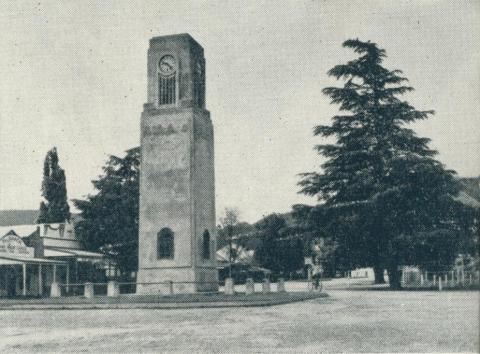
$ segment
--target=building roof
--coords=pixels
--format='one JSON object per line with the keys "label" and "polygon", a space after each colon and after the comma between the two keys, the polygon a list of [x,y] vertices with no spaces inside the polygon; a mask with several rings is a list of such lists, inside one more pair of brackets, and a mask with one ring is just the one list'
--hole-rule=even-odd
{"label": "building roof", "polygon": [[480,175],[479,177],[459,178],[459,182],[461,186],[461,190],[456,198],[460,202],[471,207],[480,208]]}
{"label": "building roof", "polygon": [[[237,254],[235,258],[235,262],[246,263],[252,263],[254,254],[254,250],[248,250],[239,245],[235,244],[232,244],[232,249],[234,249]],[[217,261],[222,262],[228,262],[229,260],[229,245],[228,245],[216,251],[216,257]]]}
{"label": "building roof", "polygon": [[0,210],[0,226],[21,225],[30,224],[34,224],[38,216],[38,210]]}
{"label": "building roof", "polygon": [[28,224],[26,225],[0,226],[0,237],[1,237],[7,234],[13,230],[14,234],[22,238],[27,237],[34,233],[40,225],[36,224]]}
{"label": "building roof", "polygon": [[[38,216],[39,210],[17,210],[11,209],[13,210],[0,210],[0,226],[23,225],[31,224],[35,224]],[[74,225],[80,218],[80,214],[76,213],[71,213],[71,221]]]}

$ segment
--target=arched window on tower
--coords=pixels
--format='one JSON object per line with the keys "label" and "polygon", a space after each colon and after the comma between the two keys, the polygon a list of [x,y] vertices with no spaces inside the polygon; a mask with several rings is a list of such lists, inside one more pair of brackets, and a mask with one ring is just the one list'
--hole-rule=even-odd
{"label": "arched window on tower", "polygon": [[174,259],[174,235],[173,231],[169,228],[162,228],[157,235],[157,259]]}
{"label": "arched window on tower", "polygon": [[205,230],[203,234],[203,238],[202,242],[203,242],[202,246],[202,251],[203,259],[207,260],[210,259],[210,235],[208,230]]}

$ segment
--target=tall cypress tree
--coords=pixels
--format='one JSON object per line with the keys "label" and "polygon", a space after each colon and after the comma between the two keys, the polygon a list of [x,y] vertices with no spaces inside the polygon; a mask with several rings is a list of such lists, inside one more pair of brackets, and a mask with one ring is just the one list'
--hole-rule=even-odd
{"label": "tall cypress tree", "polygon": [[400,70],[388,70],[381,65],[387,53],[375,44],[356,39],[344,41],[343,46],[354,50],[360,57],[345,64],[334,67],[327,73],[338,80],[344,80],[343,87],[327,87],[322,92],[331,98],[331,102],[338,105],[342,114],[334,116],[331,125],[318,125],[313,134],[327,138],[334,138],[337,142],[318,145],[315,149],[328,160],[321,166],[323,171],[303,174],[300,184],[304,194],[317,196],[335,215],[362,215],[362,229],[369,231],[362,235],[362,242],[367,244],[370,264],[378,269],[387,268],[391,287],[400,287],[398,267],[401,263],[415,264],[415,244],[423,244],[428,237],[419,242],[420,237],[436,230],[449,228],[449,221],[455,206],[451,196],[456,194],[457,188],[454,178],[454,171],[447,170],[433,157],[438,153],[428,147],[429,139],[417,136],[414,131],[404,126],[409,123],[428,118],[434,112],[417,110],[407,102],[398,97],[414,89],[402,84],[407,81]]}
{"label": "tall cypress tree", "polygon": [[64,170],[59,165],[59,161],[56,148],[55,147],[48,151],[44,163],[42,189],[42,195],[44,198],[40,205],[39,215],[37,219],[37,223],[60,223],[70,219],[70,211],[67,199],[66,179]]}

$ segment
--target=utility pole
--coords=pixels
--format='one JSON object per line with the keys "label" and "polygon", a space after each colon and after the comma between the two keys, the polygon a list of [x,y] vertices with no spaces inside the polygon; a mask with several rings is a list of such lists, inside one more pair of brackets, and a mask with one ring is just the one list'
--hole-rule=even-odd
{"label": "utility pole", "polygon": [[233,247],[232,242],[233,234],[232,225],[228,225],[229,244],[229,278],[232,278],[232,255]]}

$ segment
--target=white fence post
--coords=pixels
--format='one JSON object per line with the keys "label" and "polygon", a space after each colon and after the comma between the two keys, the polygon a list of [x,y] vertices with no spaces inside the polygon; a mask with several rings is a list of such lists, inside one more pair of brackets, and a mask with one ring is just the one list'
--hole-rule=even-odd
{"label": "white fence post", "polygon": [[270,280],[266,278],[265,278],[262,284],[262,291],[264,294],[269,293],[270,293]]}
{"label": "white fence post", "polygon": [[119,286],[117,282],[115,281],[109,281],[107,285],[107,296],[110,297],[117,297],[119,294]]}
{"label": "white fence post", "polygon": [[84,297],[87,298],[93,298],[94,296],[94,285],[92,283],[88,282],[84,284]]}
{"label": "white fence post", "polygon": [[226,278],[225,281],[225,294],[228,295],[234,295],[235,291],[234,286],[234,282],[233,278]]}
{"label": "white fence post", "polygon": [[61,291],[60,286],[58,282],[52,282],[51,285],[50,293],[50,297],[61,297]]}
{"label": "white fence post", "polygon": [[246,295],[249,295],[254,294],[255,290],[254,285],[255,285],[253,279],[251,278],[247,278],[245,286],[246,291]]}
{"label": "white fence post", "polygon": [[174,294],[174,292],[173,281],[171,280],[167,280],[167,282],[166,282],[168,287],[167,294],[168,295],[170,296]]}

